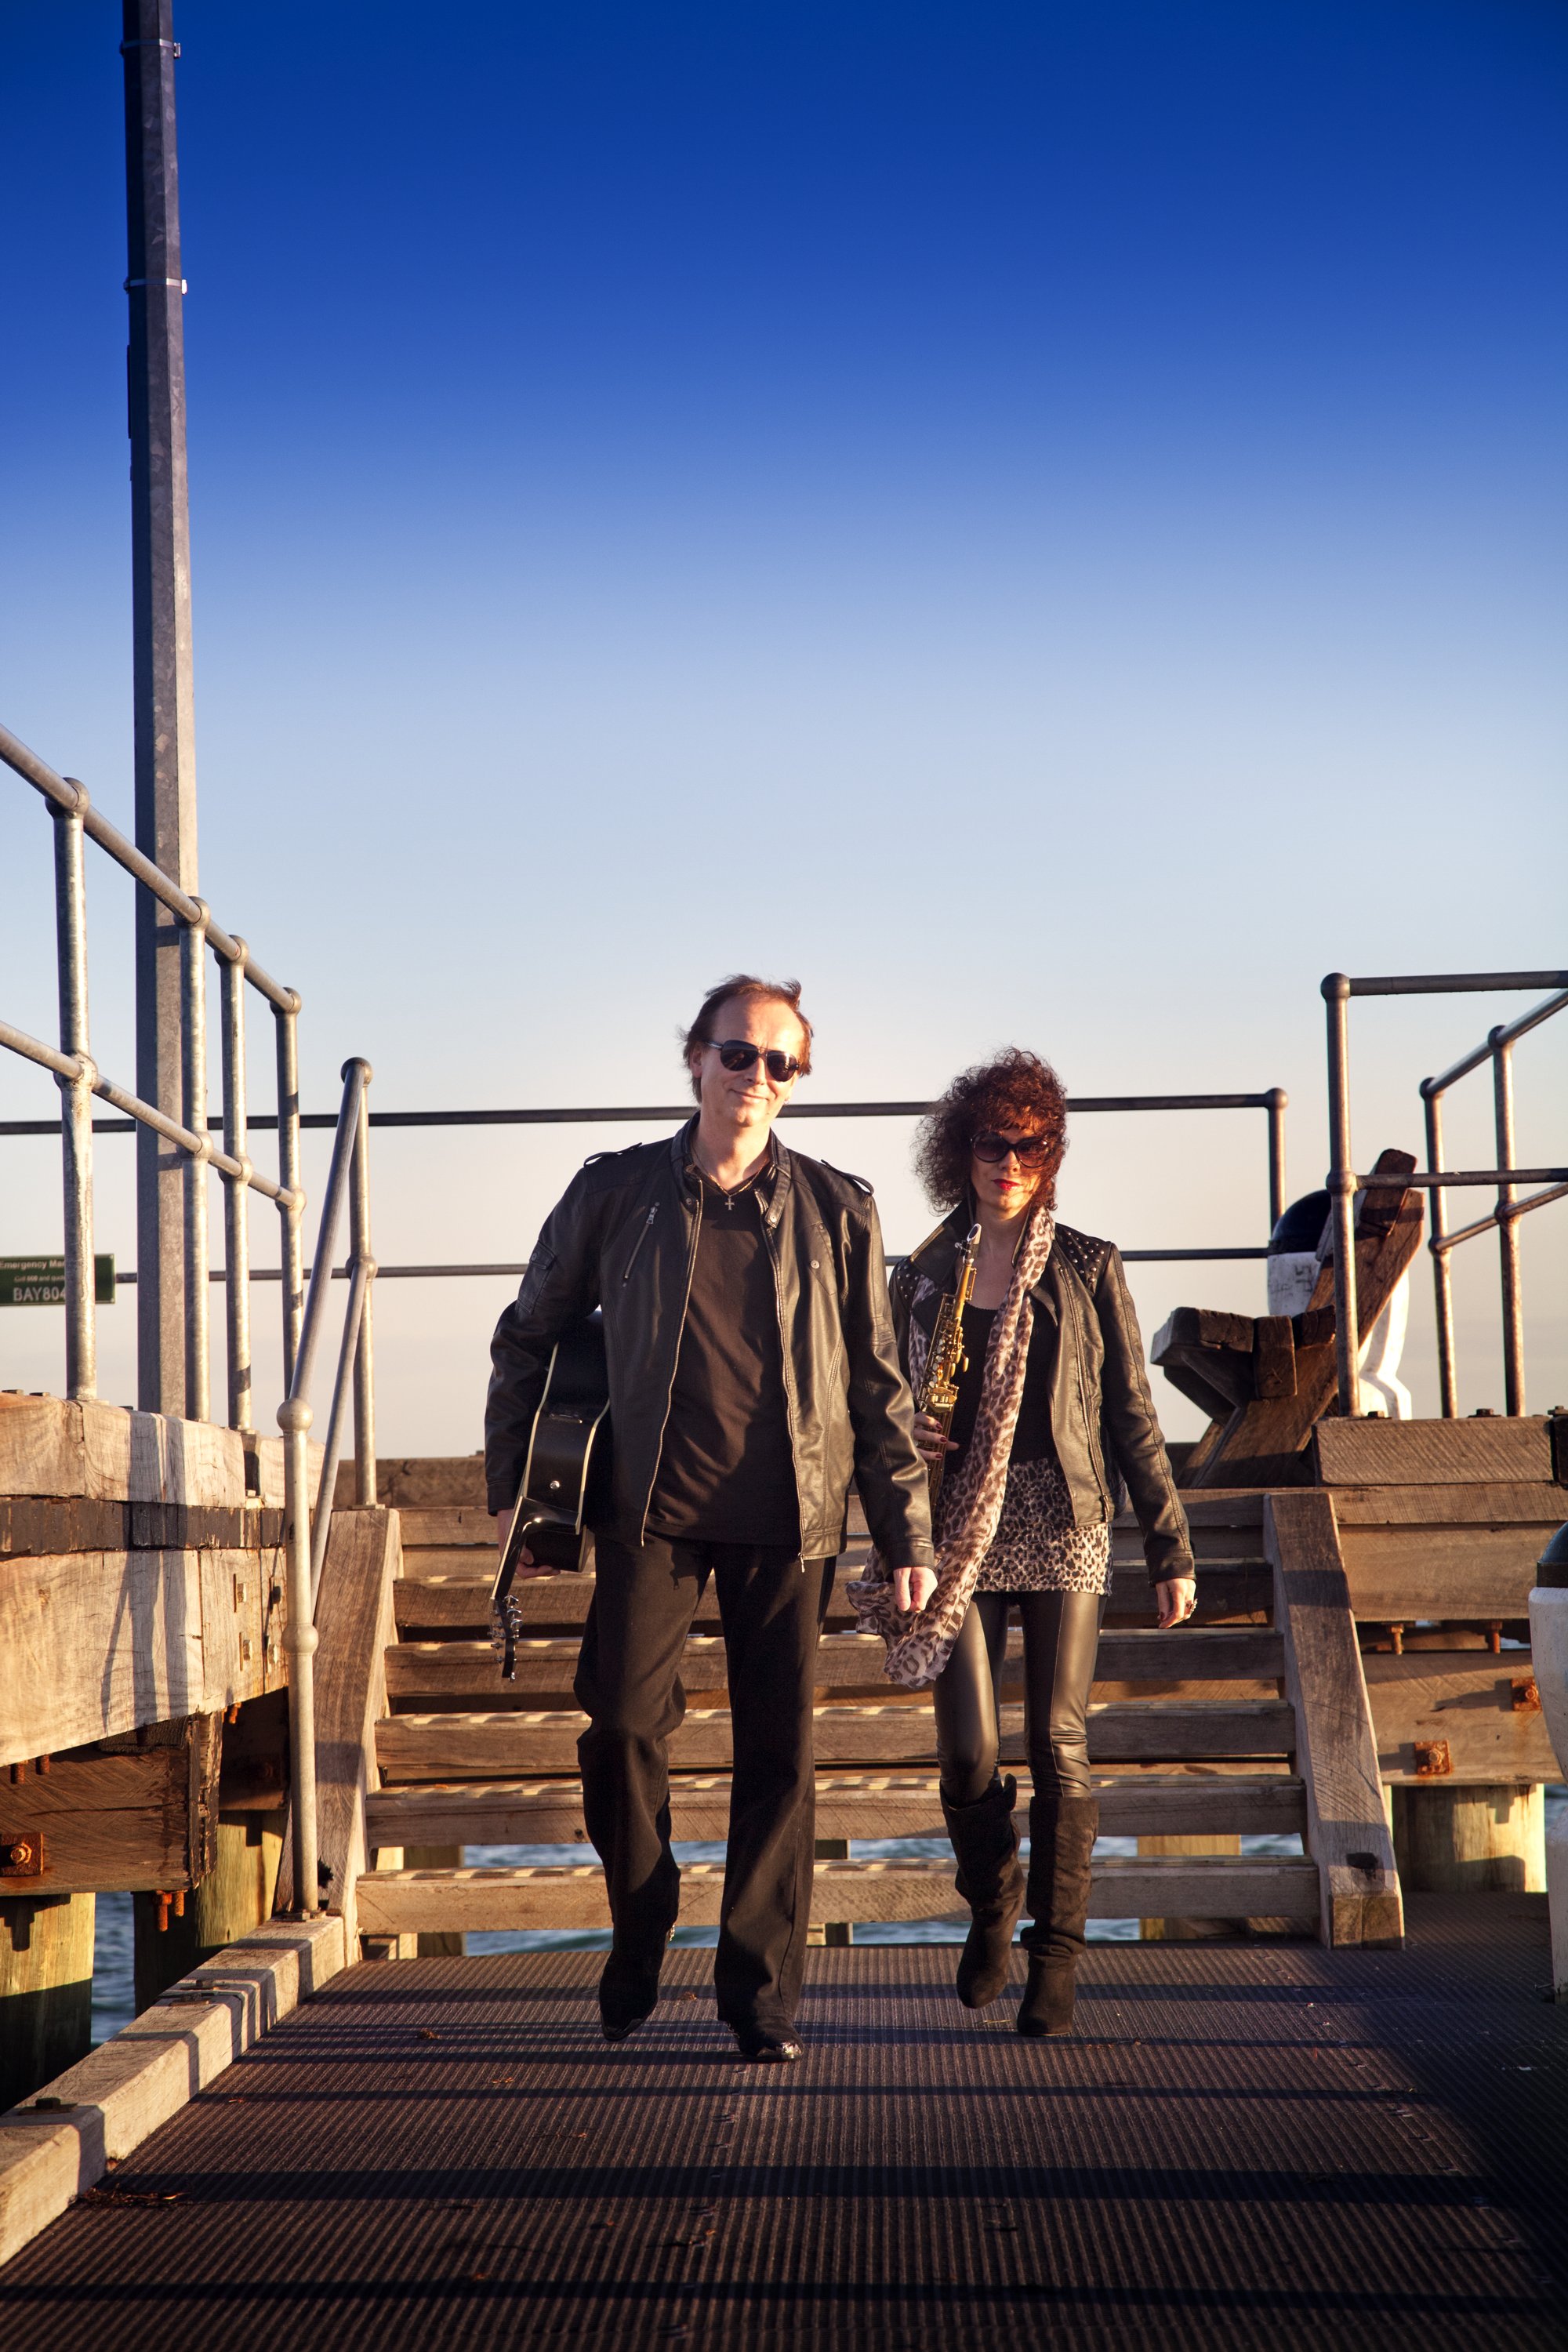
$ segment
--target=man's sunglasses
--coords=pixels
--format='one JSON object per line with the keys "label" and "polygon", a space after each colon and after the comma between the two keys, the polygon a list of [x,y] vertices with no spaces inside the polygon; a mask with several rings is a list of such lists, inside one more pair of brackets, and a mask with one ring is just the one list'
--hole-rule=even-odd
{"label": "man's sunglasses", "polygon": [[1037,1135],[1011,1139],[993,1130],[973,1137],[971,1149],[975,1158],[988,1164],[1002,1164],[1010,1155],[1015,1156],[1022,1166],[1033,1166],[1042,1164],[1049,1150],[1048,1139]]}
{"label": "man's sunglasses", "polygon": [[711,1043],[724,1070],[736,1074],[750,1071],[760,1058],[769,1078],[778,1085],[795,1077],[801,1068],[798,1059],[777,1049],[765,1049],[747,1041],[729,1040]]}

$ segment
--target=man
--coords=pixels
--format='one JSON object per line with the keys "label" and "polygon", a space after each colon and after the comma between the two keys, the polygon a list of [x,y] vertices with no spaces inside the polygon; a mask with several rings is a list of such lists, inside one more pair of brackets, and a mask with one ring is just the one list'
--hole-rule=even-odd
{"label": "man", "polygon": [[698,1113],[674,1138],[589,1160],[544,1225],[516,1301],[498,1323],[486,1422],[488,1499],[504,1541],[552,1344],[568,1324],[602,1308],[611,1395],[613,1496],[595,1534],[597,1571],[574,1689],[590,1724],[578,1743],[585,1824],[605,1867],[615,1933],[598,1992],[605,2038],[623,2041],[656,2007],[662,1955],[678,1915],[679,1874],[671,1852],[667,1743],[685,1714],[679,1664],[700,1594],[713,1576],[724,1633],[734,1748],[730,1826],[715,1979],[719,2011],[748,2059],[785,2063],[802,2055],[795,2021],[809,1921],[814,1855],[813,1706],[816,1652],[854,1476],[872,1536],[906,1605],[921,1606],[934,1586],[926,1480],[893,1338],[879,1222],[868,1185],[777,1144],[773,1123],[810,1065],[811,1034],[797,988],[738,974],[710,992],[684,1042]]}

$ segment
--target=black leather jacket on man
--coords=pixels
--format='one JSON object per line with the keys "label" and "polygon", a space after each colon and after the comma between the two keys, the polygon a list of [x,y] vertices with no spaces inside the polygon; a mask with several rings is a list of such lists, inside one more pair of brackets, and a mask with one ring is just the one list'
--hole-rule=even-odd
{"label": "black leather jacket on man", "polygon": [[[669,1139],[589,1160],[545,1223],[515,1302],[502,1314],[495,1333],[486,1417],[486,1487],[492,1514],[514,1503],[554,1339],[573,1320],[602,1308],[609,1380],[614,1475],[610,1516],[595,1529],[634,1548],[643,1542],[675,1375],[701,1216],[700,1189],[687,1170],[694,1120]],[[868,1184],[777,1144],[759,1186],[766,1245],[773,1264],[803,1558],[826,1559],[843,1549],[851,1477],[880,1555],[892,1565],[933,1566],[925,1466],[914,1444],[911,1399],[898,1360],[878,1215]]]}
{"label": "black leather jacket on man", "polygon": [[[1076,1527],[1110,1520],[1118,1504],[1117,1474],[1124,1480],[1141,1528],[1151,1583],[1194,1573],[1189,1532],[1173,1481],[1147,1381],[1140,1332],[1116,1247],[1058,1223],[1049,1260],[1031,1296],[1035,1315],[1033,1348],[1048,1345],[1051,1438],[1068,1488]],[[921,1276],[936,1288],[914,1311],[930,1332],[942,1293],[952,1288],[955,1262],[972,1215],[963,1205],[895,1273],[891,1289],[900,1359],[907,1363],[910,1311]]]}

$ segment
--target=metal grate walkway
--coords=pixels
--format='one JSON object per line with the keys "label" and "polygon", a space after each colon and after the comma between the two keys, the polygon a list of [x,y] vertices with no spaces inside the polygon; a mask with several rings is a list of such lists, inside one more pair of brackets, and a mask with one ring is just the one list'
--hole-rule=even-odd
{"label": "metal grate walkway", "polygon": [[272,2347],[289,2338],[347,2347],[552,2345],[707,2347],[1561,2347],[1568,2328],[1562,2219],[1568,2204],[1568,2011],[1549,2004],[1542,1897],[1415,1898],[1405,1952],[1327,1951],[1312,1944],[1093,1947],[1075,2040],[1023,2044],[1000,2010],[974,2021],[951,1993],[952,1947],[902,1946],[814,1952],[803,2019],[810,2053],[795,2070],[742,2068],[714,2020],[705,1951],[672,1954],[660,2011],[623,2051],[599,2041],[592,1999],[597,1954],[531,1954],[364,1966],[334,1981],[0,2273],[7,2352]]}

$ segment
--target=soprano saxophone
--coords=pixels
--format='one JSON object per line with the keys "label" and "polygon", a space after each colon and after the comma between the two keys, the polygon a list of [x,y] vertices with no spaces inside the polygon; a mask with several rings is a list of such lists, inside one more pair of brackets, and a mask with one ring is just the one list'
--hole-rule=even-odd
{"label": "soprano saxophone", "polygon": [[[946,1441],[958,1399],[958,1380],[967,1365],[962,1321],[973,1287],[982,1230],[978,1223],[971,1226],[958,1260],[953,1288],[941,1299],[916,1405],[919,1412],[937,1421],[942,1439]],[[942,1486],[947,1455],[940,1451],[928,1465],[929,1496],[933,1517]]]}

